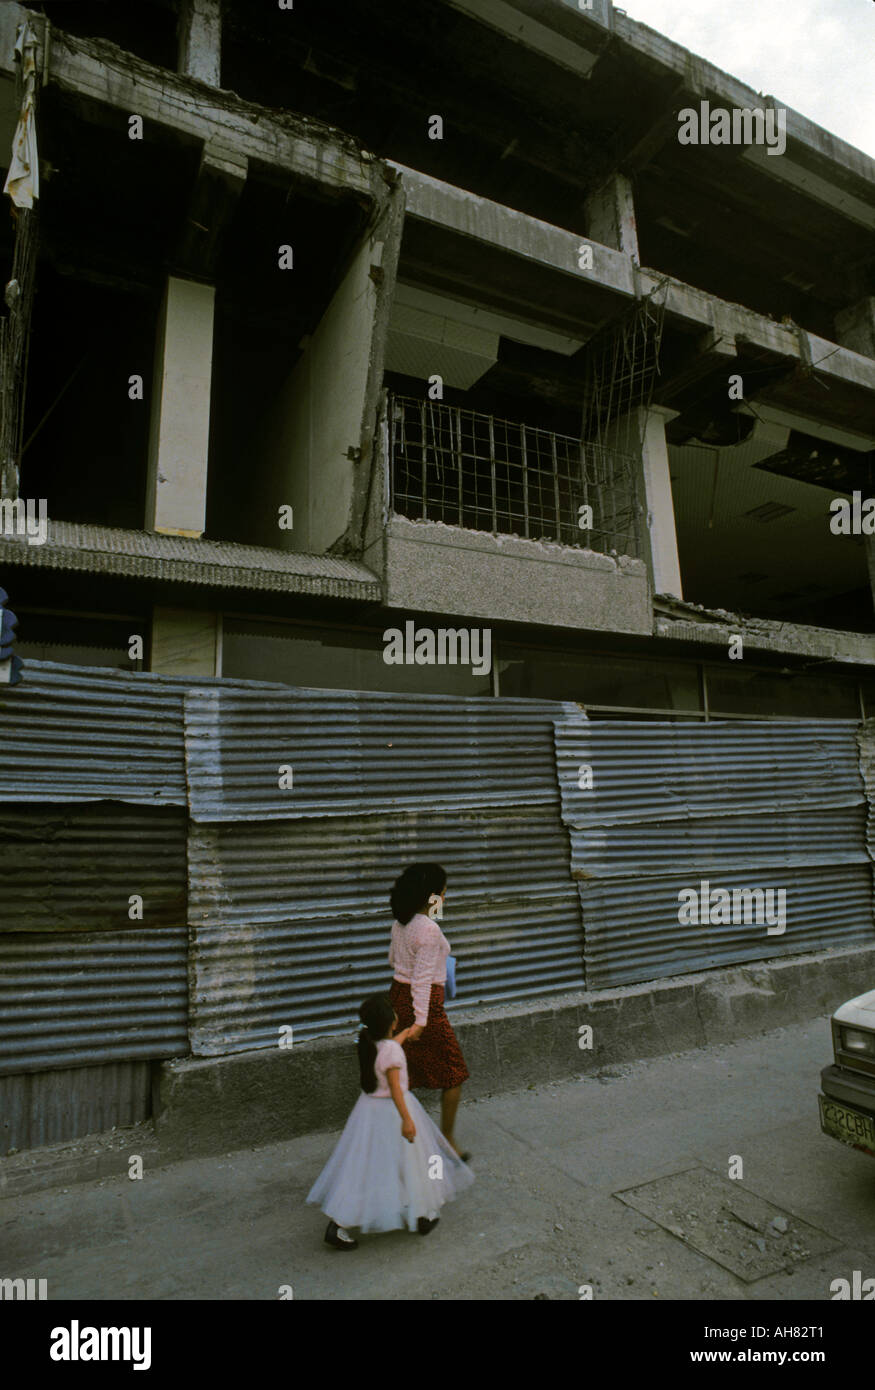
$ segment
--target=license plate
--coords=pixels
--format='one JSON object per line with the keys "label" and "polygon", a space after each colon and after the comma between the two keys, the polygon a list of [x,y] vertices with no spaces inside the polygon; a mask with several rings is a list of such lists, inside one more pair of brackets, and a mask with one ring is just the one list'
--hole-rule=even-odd
{"label": "license plate", "polygon": [[875,1156],[875,1120],[870,1116],[819,1095],[821,1127],[824,1132],[838,1140],[855,1147],[864,1149]]}

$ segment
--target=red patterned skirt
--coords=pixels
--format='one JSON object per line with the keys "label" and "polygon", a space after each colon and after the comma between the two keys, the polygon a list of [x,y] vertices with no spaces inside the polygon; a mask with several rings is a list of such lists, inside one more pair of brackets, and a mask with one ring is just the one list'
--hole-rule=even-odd
{"label": "red patterned skirt", "polygon": [[[448,1089],[459,1085],[470,1077],[462,1052],[443,1005],[444,985],[433,984],[431,988],[427,1023],[419,1039],[404,1041],[403,1048],[408,1062],[409,1088]],[[414,1025],[415,1020],[411,989],[409,984],[393,979],[389,994],[398,1019],[398,1031]]]}

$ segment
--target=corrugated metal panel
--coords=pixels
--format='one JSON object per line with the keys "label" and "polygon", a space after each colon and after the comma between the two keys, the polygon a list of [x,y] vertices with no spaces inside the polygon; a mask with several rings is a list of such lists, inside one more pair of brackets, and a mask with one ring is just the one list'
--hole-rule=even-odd
{"label": "corrugated metal panel", "polygon": [[417,813],[190,826],[190,917],[194,930],[193,964],[192,1051],[203,1056],[276,1045],[282,1025],[292,1025],[297,1040],[353,1029],[361,999],[391,983],[388,950],[392,914],[387,901],[389,888],[405,863],[418,859],[439,860],[451,874],[443,927],[459,960],[457,1006],[583,988],[582,943],[578,898],[569,877],[567,835],[553,806],[451,813],[428,809]]}
{"label": "corrugated metal panel", "polygon": [[713,874],[734,868],[765,869],[775,865],[810,866],[814,846],[819,865],[868,862],[864,839],[865,809],[859,807],[839,809],[827,808],[763,815],[752,825],[751,817],[737,816],[728,807],[725,815],[690,820],[590,823],[575,828],[572,835],[572,875],[578,879],[662,875],[670,863],[682,864],[687,872]]}
{"label": "corrugated metal panel", "polygon": [[187,900],[186,813],[178,807],[144,807],[108,802],[38,807],[29,803],[0,805],[0,851],[3,861],[1,932],[52,932],[122,930],[135,925],[129,917],[129,897],[137,893],[143,900],[143,923],[151,929],[185,924]]}
{"label": "corrugated metal panel", "polygon": [[[496,805],[557,804],[552,719],[578,707],[555,702],[290,689],[273,693],[268,687],[263,691],[193,690],[185,700],[185,744],[191,815],[198,821],[286,819],[354,811],[369,815],[428,806],[433,809]],[[293,767],[293,789],[279,789],[279,767]]]}
{"label": "corrugated metal panel", "polygon": [[[600,822],[665,820],[713,814],[743,816],[752,813],[802,809],[802,803],[835,807],[860,805],[863,800],[853,721],[731,722],[696,725],[615,721],[583,721],[573,714],[556,725],[556,746],[564,819]],[[578,790],[577,768],[582,764],[594,766],[595,792]]]}
{"label": "corrugated metal panel", "polygon": [[151,1064],[147,1061],[115,1063],[99,1066],[0,1076],[0,1155],[80,1138],[116,1127],[132,1125],[147,1119],[151,1116]]}
{"label": "corrugated metal panel", "polygon": [[[856,749],[854,722],[747,723],[694,726],[581,720],[565,716],[556,724],[556,744],[563,817],[570,831],[572,874],[578,881],[583,915],[587,987],[604,988],[734,963],[868,941],[873,939],[870,875],[865,837],[866,808]],[[684,888],[699,891],[704,878],[711,888],[785,889],[787,924],[783,934],[768,935],[765,924],[680,924],[678,895]],[[593,789],[579,789],[579,768],[592,768]]]}
{"label": "corrugated metal panel", "polygon": [[873,943],[870,872],[863,865],[826,868],[775,868],[752,879],[748,872],[722,872],[710,887],[784,887],[787,894],[787,925],[784,935],[767,936],[765,927],[754,925],[717,925],[681,926],[678,922],[678,894],[682,889],[701,886],[696,876],[675,871],[670,878],[649,878],[639,886],[635,880],[608,879],[581,885],[588,988],[599,989],[811,951]]}
{"label": "corrugated metal panel", "polygon": [[21,685],[0,688],[0,801],[81,802],[104,798],[151,805],[186,804],[182,727],[182,700],[185,688],[148,675],[28,661]]}
{"label": "corrugated metal panel", "polygon": [[313,594],[380,602],[381,580],[361,563],[344,557],[308,554],[200,538],[179,537],[49,519],[46,544],[34,546],[0,535],[0,560],[6,565],[24,565],[165,580],[224,588]]}
{"label": "corrugated metal panel", "polygon": [[126,1060],[175,1056],[187,1053],[187,928],[181,927],[93,933],[0,933],[0,1074]]}

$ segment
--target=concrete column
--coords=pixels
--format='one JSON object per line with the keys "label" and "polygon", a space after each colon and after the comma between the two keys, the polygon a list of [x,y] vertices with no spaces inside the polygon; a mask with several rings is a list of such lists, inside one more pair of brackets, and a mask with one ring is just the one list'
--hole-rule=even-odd
{"label": "concrete column", "polygon": [[631,257],[636,264],[640,264],[635,210],[631,182],[624,174],[614,173],[603,186],[586,200],[587,234],[592,241],[619,251]]}
{"label": "concrete column", "polygon": [[637,481],[639,500],[645,510],[646,535],[642,537],[644,554],[654,593],[683,598],[665,426],[680,413],[664,407],[652,407],[648,409],[640,408],[616,422],[606,437],[606,444],[621,453],[638,454]]}
{"label": "concrete column", "polygon": [[193,537],[202,536],[205,526],[211,380],[213,344],[214,287],[169,276],[159,318],[152,388],[152,405],[145,528],[166,534]]}
{"label": "concrete column", "polygon": [[150,671],[163,674],[213,677],[221,675],[221,654],[222,620],[220,613],[181,609],[157,607],[153,610]]}
{"label": "concrete column", "polygon": [[[353,518],[357,475],[362,472],[363,422],[374,412],[376,401],[369,408],[378,306],[380,302],[385,231],[378,227],[362,238],[313,335],[302,344],[302,355],[280,388],[265,422],[262,447],[267,464],[264,490],[260,501],[263,520],[258,536],[260,545],[323,554],[347,533]],[[293,507],[293,529],[277,529],[278,508],[284,505]]]}
{"label": "concrete column", "polygon": [[654,592],[683,598],[668,450],[665,434],[665,426],[680,413],[661,406],[639,411],[643,430],[641,476],[650,540],[650,569]]}
{"label": "concrete column", "polygon": [[866,297],[855,305],[836,314],[835,318],[836,340],[840,345],[863,355],[875,358],[875,297]]}
{"label": "concrete column", "polygon": [[178,70],[181,75],[196,79],[215,87],[221,87],[221,0],[181,0],[178,27]]}
{"label": "concrete column", "polygon": [[873,603],[873,610],[875,610],[875,536],[864,536],[863,539],[868,569],[870,589]]}

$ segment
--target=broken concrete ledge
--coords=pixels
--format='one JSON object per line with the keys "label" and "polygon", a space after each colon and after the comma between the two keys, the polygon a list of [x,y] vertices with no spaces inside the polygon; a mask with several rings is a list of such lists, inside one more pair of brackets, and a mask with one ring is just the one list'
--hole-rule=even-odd
{"label": "broken concrete ledge", "polygon": [[[520,1002],[451,1012],[471,1076],[463,1091],[463,1100],[598,1072],[615,1064],[730,1042],[829,1014],[846,1000],[875,987],[875,944],[736,966],[596,992],[575,992],[532,1003]],[[353,1034],[219,1058],[170,1060],[157,1066],[154,1122],[0,1160],[0,1194],[5,1196],[126,1173],[130,1154],[140,1154],[150,1169],[183,1159],[233,1153],[317,1131],[341,1128],[359,1092]],[[584,1024],[593,1028],[592,1049],[580,1048],[580,1029]],[[829,1029],[824,1027],[823,1065],[832,1060]],[[813,1096],[819,1085],[819,1073],[811,1078]],[[418,1094],[430,1106],[428,1092]]]}

